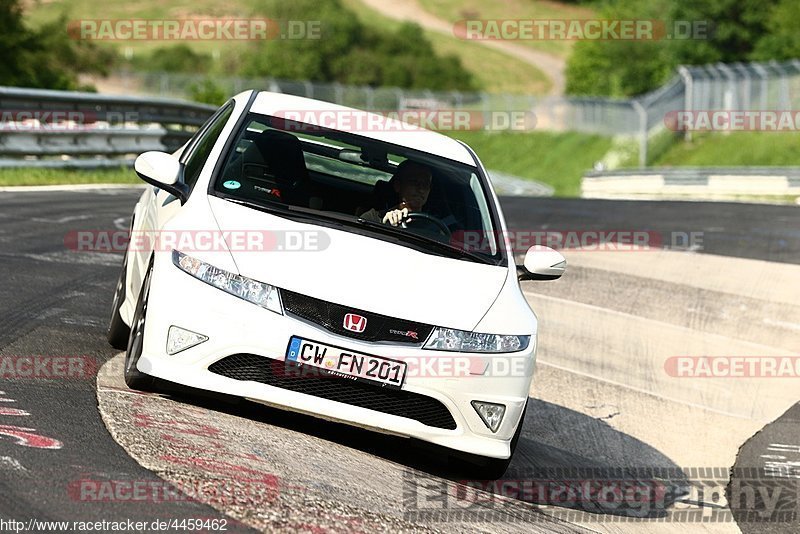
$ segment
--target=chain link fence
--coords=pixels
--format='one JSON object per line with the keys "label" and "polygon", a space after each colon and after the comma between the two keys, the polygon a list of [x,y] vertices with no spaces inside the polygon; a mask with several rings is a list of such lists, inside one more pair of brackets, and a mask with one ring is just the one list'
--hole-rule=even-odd
{"label": "chain link fence", "polygon": [[[691,136],[691,131],[678,128],[671,120],[679,112],[750,111],[789,111],[797,108],[800,85],[800,59],[786,62],[719,64],[678,68],[676,76],[659,89],[633,99],[617,99],[594,97],[540,96],[467,92],[442,92],[393,88],[345,86],[340,84],[281,80],[269,78],[231,78],[215,77],[209,80],[228,96],[247,89],[256,88],[312,98],[361,109],[385,112],[411,109],[454,110],[468,110],[490,116],[496,113],[522,112],[535,115],[535,121],[526,121],[522,128],[558,132],[578,132],[638,139],[638,164],[644,168],[666,144],[662,141],[678,135]],[[176,97],[189,97],[210,79],[204,76],[168,73],[118,73],[114,78],[122,91]],[[504,129],[487,119],[482,124],[485,129]]]}

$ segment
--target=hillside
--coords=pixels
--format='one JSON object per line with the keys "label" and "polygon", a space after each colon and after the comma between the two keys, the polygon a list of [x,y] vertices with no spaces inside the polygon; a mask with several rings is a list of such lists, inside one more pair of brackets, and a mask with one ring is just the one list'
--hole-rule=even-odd
{"label": "hillside", "polygon": [[[112,1],[100,3],[96,0],[66,0],[59,2],[47,2],[40,0],[32,0],[26,3],[26,19],[31,26],[38,27],[63,15],[74,25],[83,20],[175,19],[229,17],[269,16],[269,2],[254,3],[243,0],[232,0],[223,4],[206,0],[176,0],[167,4],[156,0],[142,0],[135,3]],[[482,90],[495,93],[544,94],[550,91],[551,83],[541,71],[504,51],[486,47],[485,43],[464,41],[451,34],[425,30],[424,35],[432,44],[436,53],[441,55],[452,54],[458,57]],[[211,72],[224,72],[231,60],[249,53],[246,43],[234,41],[190,41],[181,41],[196,52],[210,56]],[[394,31],[399,27],[399,22],[388,18],[363,4],[361,0],[342,0],[342,6],[353,12],[362,23],[381,32]],[[118,50],[121,55],[130,60],[144,59],[155,50],[175,42],[155,41],[108,40],[101,43]],[[547,7],[532,12],[556,14],[563,8],[564,17],[573,16],[575,12],[584,14],[588,10],[546,1]],[[556,43],[555,48],[545,43],[543,49],[552,49],[563,55],[570,44]],[[498,8],[494,7],[487,13],[494,14]],[[457,13],[462,12],[454,5],[450,5]],[[541,48],[541,43],[526,43]],[[447,14],[435,13],[440,17]]]}

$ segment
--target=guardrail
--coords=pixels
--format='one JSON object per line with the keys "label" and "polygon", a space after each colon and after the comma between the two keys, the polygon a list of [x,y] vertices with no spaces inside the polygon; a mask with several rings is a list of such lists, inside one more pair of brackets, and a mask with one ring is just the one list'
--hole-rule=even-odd
{"label": "guardrail", "polygon": [[800,167],[705,167],[697,168],[597,171],[588,172],[582,179],[582,198],[630,199],[678,199],[711,200],[761,199],[768,200],[790,201],[795,197],[800,198]]}
{"label": "guardrail", "polygon": [[94,161],[99,166],[108,166],[103,160],[118,160],[120,164],[129,164],[129,157],[148,150],[173,151],[185,143],[216,108],[212,106],[174,99],[134,96],[123,96],[78,92],[0,87],[0,156],[3,166],[43,165],[50,166],[91,166]]}
{"label": "guardrail", "polygon": [[[639,138],[639,166],[644,168],[657,157],[663,143],[658,137],[667,134],[691,136],[691,127],[675,120],[678,112],[753,111],[791,111],[800,108],[797,88],[800,81],[800,59],[779,62],[716,64],[679,67],[672,78],[659,88],[635,98],[620,99],[599,97],[546,96],[409,89],[390,87],[347,86],[335,83],[284,80],[269,78],[210,77],[206,75],[179,73],[144,73],[118,72],[114,74],[115,81],[130,90],[165,96],[183,96],[191,93],[190,88],[209,82],[227,94],[235,94],[248,87],[261,87],[272,91],[308,97],[361,109],[391,111],[401,109],[459,109],[482,112],[489,118],[493,113],[533,112],[536,116],[535,127],[537,131],[570,131]],[[528,128],[534,121],[525,121],[522,128]]]}
{"label": "guardrail", "polygon": [[[148,150],[174,151],[187,141],[195,130],[212,114],[216,107],[177,99],[143,96],[122,96],[63,91],[0,87],[0,168],[19,167],[61,168],[101,168],[132,166],[135,156]],[[546,185],[490,170],[492,180],[501,195],[552,196],[554,190]]]}

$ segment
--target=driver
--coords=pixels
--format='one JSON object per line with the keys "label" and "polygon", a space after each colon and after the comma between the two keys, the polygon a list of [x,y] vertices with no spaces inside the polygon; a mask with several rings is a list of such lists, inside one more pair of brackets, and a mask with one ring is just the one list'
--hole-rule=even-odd
{"label": "driver", "polygon": [[420,163],[406,159],[399,165],[397,170],[390,182],[399,199],[399,204],[383,213],[374,208],[361,215],[361,219],[397,226],[412,213],[421,211],[428,198],[430,192],[432,176],[431,169]]}

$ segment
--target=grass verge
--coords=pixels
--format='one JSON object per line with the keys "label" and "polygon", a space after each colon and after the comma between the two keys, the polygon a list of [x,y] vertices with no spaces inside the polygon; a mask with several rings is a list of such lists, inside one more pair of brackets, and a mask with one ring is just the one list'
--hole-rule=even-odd
{"label": "grass verge", "polygon": [[[481,0],[420,0],[420,4],[425,10],[443,20],[454,22],[467,19],[472,20],[541,20],[554,19],[558,20],[589,19],[596,17],[595,9],[584,6],[577,6],[569,3],[549,0],[536,1],[526,0],[499,0],[492,2]],[[552,39],[534,40],[534,39],[513,41],[518,44],[567,58],[575,41],[566,39],[556,40]]]}
{"label": "grass verge", "polygon": [[[556,196],[579,196],[581,176],[610,149],[612,142],[610,138],[576,133],[506,132],[464,131],[451,133],[452,137],[462,140],[474,148],[488,168],[525,178],[530,178],[554,187]],[[28,168],[0,169],[0,186],[86,184],[108,183],[121,184],[138,184],[142,183],[129,168],[86,170],[71,170]]]}
{"label": "grass verge", "polygon": [[[465,68],[472,73],[482,90],[493,93],[534,94],[546,94],[551,86],[550,80],[539,70],[528,64],[502,52],[491,49],[478,42],[472,42],[461,40],[452,35],[446,35],[424,29],[426,37],[431,41],[436,52],[440,54],[453,54],[460,58]],[[388,31],[394,31],[402,23],[384,16],[358,0],[343,0],[343,4],[353,10],[364,24]]]}
{"label": "grass verge", "polygon": [[679,140],[674,143],[651,163],[652,166],[792,166],[800,165],[800,134],[781,132],[732,132],[727,134],[695,134],[690,142]]}
{"label": "grass verge", "polygon": [[[255,8],[244,0],[233,0],[223,5],[211,0],[177,0],[167,3],[156,0],[142,0],[136,3],[111,3],[103,6],[102,16],[97,14],[97,0],[66,0],[62,2],[32,2],[26,11],[26,19],[34,28],[54,19],[66,12],[68,20],[76,22],[85,19],[185,19],[193,16],[212,17],[234,16],[238,17],[251,16]],[[547,94],[551,85],[550,80],[539,70],[506,54],[488,48],[480,43],[461,40],[454,36],[425,31],[426,36],[432,41],[435,50],[441,54],[454,54],[460,58],[465,68],[474,75],[483,91],[524,94]],[[365,6],[360,0],[343,0],[342,4],[354,11],[363,23],[385,30],[394,30],[401,24]],[[127,54],[150,54],[153,49],[174,43],[160,41],[110,40],[103,45],[116,47]],[[196,51],[204,53],[222,53],[223,49],[242,48],[238,43],[228,41],[191,40],[182,42]]]}
{"label": "grass verge", "polygon": [[116,184],[131,184],[136,185],[142,183],[131,168],[80,170],[71,170],[36,168],[2,168],[0,172],[0,186],[47,185],[99,184],[111,183]]}
{"label": "grass verge", "polygon": [[474,149],[486,167],[492,169],[525,178],[531,179],[553,186],[556,196],[565,197],[579,196],[581,179],[585,172],[592,167],[595,162],[601,160],[611,147],[612,139],[604,136],[575,133],[463,131],[450,133],[451,137],[464,141]]}

